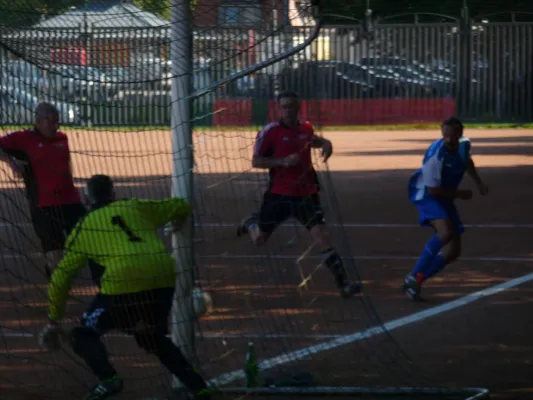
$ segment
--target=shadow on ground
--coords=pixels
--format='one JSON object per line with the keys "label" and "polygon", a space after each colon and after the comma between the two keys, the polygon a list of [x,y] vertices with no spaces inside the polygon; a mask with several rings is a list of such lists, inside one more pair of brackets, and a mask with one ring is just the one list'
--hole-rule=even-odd
{"label": "shadow on ground", "polygon": [[[404,301],[397,285],[411,265],[410,261],[365,261],[359,272],[367,282],[372,302],[362,298],[346,303],[337,295],[328,272],[321,268],[314,277],[308,291],[299,292],[297,287],[302,278],[300,267],[309,275],[320,261],[307,256],[299,267],[291,255],[302,254],[309,245],[303,231],[286,229],[261,253],[268,256],[253,261],[224,259],[223,253],[238,253],[245,248],[254,253],[248,244],[235,238],[231,226],[259,206],[264,175],[250,174],[237,178],[231,174],[203,174],[195,182],[195,220],[202,225],[196,251],[199,255],[212,254],[221,256],[201,263],[200,280],[213,291],[217,311],[199,324],[204,332],[260,335],[254,337],[198,339],[199,356],[206,366],[206,374],[211,377],[225,371],[242,368],[248,341],[256,340],[261,358],[268,358],[318,344],[323,340],[302,335],[345,334],[372,327],[379,318],[388,319],[413,313],[428,306],[440,304],[468,293],[525,273],[524,264],[484,264],[479,267],[465,261],[450,268],[444,280],[435,280],[429,288],[433,302],[421,307]],[[447,370],[445,383],[471,386],[484,382],[502,390],[510,389],[504,374],[494,374],[472,344],[491,350],[497,331],[501,342],[509,346],[515,334],[502,326],[501,317],[519,302],[521,310],[528,315],[529,297],[486,304],[476,317],[483,318],[478,328],[466,319],[458,328],[453,320],[442,322],[436,318],[430,327],[420,322],[408,338],[400,336],[401,346],[396,346],[396,340],[385,335],[368,337],[332,353],[335,357],[324,351],[314,355],[311,350],[300,363],[286,363],[287,370],[310,368],[331,384],[362,384],[420,385],[441,382],[441,367]],[[345,255],[367,244],[386,253],[397,235],[407,243],[412,240],[412,255],[424,244],[417,227],[394,231],[385,230],[369,239],[364,228],[349,234],[333,225],[340,222],[379,224],[417,224],[417,214],[406,198],[406,186],[411,170],[365,172],[332,172],[330,176],[336,194],[332,197],[331,183],[324,179],[323,202],[335,242]],[[530,167],[484,168],[480,171],[491,188],[491,197],[474,199],[459,205],[465,223],[533,223],[533,216],[527,209],[533,202]],[[170,194],[169,176],[157,175],[134,179],[115,176],[119,197],[161,198]],[[0,197],[0,214],[8,229],[29,221],[22,190],[7,178],[3,183],[12,186],[1,190]],[[4,306],[8,307],[13,295],[40,298],[40,303],[33,308],[40,316],[45,300],[42,287],[38,293],[31,286],[34,275],[28,270],[24,279],[27,284],[22,291],[13,289],[21,282],[12,282],[11,288],[5,288]],[[28,352],[27,343],[21,343],[4,348],[12,367],[9,374],[16,382],[31,384],[32,371],[20,364],[21,357],[12,357],[16,349]],[[58,365],[56,361],[39,355],[33,363],[47,366],[47,373],[33,375],[35,379],[52,379],[50,374]],[[513,363],[514,385],[525,385],[527,363]],[[445,355],[476,365],[477,373],[465,371],[459,363],[447,363]],[[21,241],[13,234],[3,232],[2,237],[11,249],[21,248]],[[17,315],[3,314],[7,320],[17,318],[31,325],[31,320],[20,307]],[[524,334],[525,347],[521,357],[528,359],[533,353]],[[289,332],[294,337],[263,338],[265,333],[276,335]],[[154,361],[141,361],[135,369],[137,375],[143,375],[143,362],[153,365]],[[123,341],[121,351],[135,355],[139,354]],[[453,337],[464,338],[466,344],[447,344]],[[36,248],[34,243],[24,245],[20,252],[27,253]],[[20,267],[4,259],[3,270]],[[491,312],[496,303],[501,309],[496,317]],[[478,251],[483,252],[483,237],[479,236]],[[509,313],[505,327],[515,324]],[[158,368],[148,370],[156,375],[162,373]],[[512,253],[514,242],[508,242],[508,251]],[[275,256],[284,254],[289,257],[280,259]],[[498,324],[498,329],[491,330],[492,324]],[[131,361],[121,363],[126,369]],[[414,360],[404,354],[403,347]]]}

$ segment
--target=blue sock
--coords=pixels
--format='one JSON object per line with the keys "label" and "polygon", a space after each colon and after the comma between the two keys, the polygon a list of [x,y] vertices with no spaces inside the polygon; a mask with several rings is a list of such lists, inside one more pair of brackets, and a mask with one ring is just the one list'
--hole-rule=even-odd
{"label": "blue sock", "polygon": [[439,252],[442,246],[440,239],[435,235],[427,242],[420,257],[411,274],[415,275],[419,273],[425,274],[430,267],[432,262],[435,257]]}
{"label": "blue sock", "polygon": [[428,269],[424,274],[424,280],[426,280],[434,276],[444,269],[446,265],[446,263],[441,254],[437,254],[433,260],[433,261]]}

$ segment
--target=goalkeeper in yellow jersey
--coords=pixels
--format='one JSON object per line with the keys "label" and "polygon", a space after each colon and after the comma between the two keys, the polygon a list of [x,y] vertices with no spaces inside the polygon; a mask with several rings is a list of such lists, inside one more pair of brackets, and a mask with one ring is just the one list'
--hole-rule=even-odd
{"label": "goalkeeper in yellow jersey", "polygon": [[53,350],[59,348],[60,326],[73,280],[88,260],[102,268],[101,276],[95,277],[95,267],[91,268],[100,290],[81,319],[81,324],[73,329],[70,334],[71,345],[75,353],[81,357],[100,381],[86,396],[84,400],[99,400],[121,393],[123,384],[109,360],[100,336],[111,330],[118,330],[134,336],[138,345],[145,350],[156,355],[164,366],[183,383],[196,399],[208,399],[208,392],[206,383],[167,336],[168,330],[168,317],[172,306],[176,276],[175,262],[158,236],[156,229],[169,223],[180,226],[188,219],[190,212],[189,204],[181,198],[171,198],[160,201],[141,200],[137,199],[114,201],[113,183],[109,177],[97,174],[89,180],[87,187],[92,210],[79,221],[67,240],[65,255],[54,271],[48,288],[49,310],[49,323],[40,334],[40,344],[44,349]]}

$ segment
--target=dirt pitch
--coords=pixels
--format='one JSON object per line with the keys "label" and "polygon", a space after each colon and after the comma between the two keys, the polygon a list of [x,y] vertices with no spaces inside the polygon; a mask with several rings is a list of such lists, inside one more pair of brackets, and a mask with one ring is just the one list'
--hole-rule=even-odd
{"label": "dirt pitch", "polygon": [[[475,161],[490,190],[490,196],[458,204],[467,229],[464,238],[463,258],[429,283],[425,292],[429,301],[421,304],[408,303],[397,290],[402,278],[411,268],[430,232],[416,226],[417,214],[406,198],[406,182],[411,172],[419,166],[424,149],[439,133],[430,131],[370,132],[327,132],[336,152],[328,164],[337,199],[325,198],[324,202],[335,239],[347,238],[350,246],[338,246],[353,251],[368,298],[359,298],[348,304],[339,299],[326,272],[319,270],[305,291],[299,291],[300,268],[308,275],[319,262],[306,234],[298,227],[284,226],[264,249],[258,250],[234,237],[233,224],[258,205],[261,194],[257,187],[266,177],[248,169],[254,132],[241,131],[231,132],[199,132],[195,137],[196,166],[195,196],[198,222],[196,247],[200,269],[200,280],[213,294],[217,310],[201,321],[197,343],[198,355],[208,378],[242,368],[247,341],[255,341],[260,358],[279,362],[271,371],[310,371],[324,385],[428,385],[489,388],[496,399],[530,399],[533,394],[531,379],[533,352],[531,305],[533,290],[531,235],[533,224],[531,179],[533,159],[533,130],[471,130],[466,134],[472,139]],[[3,223],[0,234],[3,246],[0,295],[2,318],[0,365],[0,399],[75,398],[93,381],[70,351],[51,356],[38,351],[36,337],[46,314],[45,281],[20,186],[4,173],[1,198]],[[127,132],[69,132],[77,178],[84,179],[95,173],[107,173],[119,180],[122,195],[156,198],[169,194],[172,155],[168,131]],[[143,398],[161,394],[169,379],[153,357],[140,353],[129,338],[115,336],[108,339],[117,367],[129,381],[123,398]],[[68,314],[74,318],[81,313],[94,290],[85,275],[78,280]],[[348,335],[368,329],[375,321],[374,308],[383,322],[398,320],[402,327],[393,326],[389,336],[376,334],[359,341]],[[508,281],[512,283],[468,304],[449,302]],[[277,357],[288,352],[294,357],[295,363]],[[425,310],[434,314],[411,318],[413,314]],[[315,354],[291,354],[304,347]],[[340,213],[345,228],[336,227]],[[303,255],[299,268],[294,262]],[[336,339],[347,343],[332,344]],[[473,187],[467,177],[465,185]],[[511,280],[525,276],[521,282]]]}

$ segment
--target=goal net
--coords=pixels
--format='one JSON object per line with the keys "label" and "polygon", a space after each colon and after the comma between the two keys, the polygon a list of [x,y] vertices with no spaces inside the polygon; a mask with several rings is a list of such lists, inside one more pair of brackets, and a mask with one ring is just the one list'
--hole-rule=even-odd
{"label": "goal net", "polygon": [[[194,363],[212,386],[231,396],[241,396],[240,390],[292,396],[307,394],[325,397],[343,392],[345,396],[393,396],[465,398],[476,395],[478,391],[436,389],[437,381],[418,370],[388,331],[396,325],[384,325],[365,290],[365,270],[353,256],[360,250],[361,236],[346,234],[338,192],[327,164],[321,160],[320,149],[313,149],[313,163],[320,185],[320,199],[332,243],[351,279],[363,281],[363,292],[349,299],[342,298],[320,254],[324,250],[299,223],[291,219],[282,224],[263,247],[254,246],[247,236],[236,237],[237,224],[252,212],[258,212],[268,183],[268,173],[250,166],[257,132],[266,124],[278,118],[276,95],[285,90],[301,90],[303,80],[313,80],[313,73],[299,74],[306,64],[311,72],[334,55],[319,34],[320,26],[316,7],[305,1],[192,1],[192,67],[189,75],[190,95],[172,96],[174,63],[184,62],[174,52],[171,1],[63,1],[57,4],[27,1],[13,5],[3,2],[2,11],[0,66],[0,123],[4,134],[33,125],[35,106],[42,101],[52,102],[59,110],[63,131],[68,135],[76,184],[81,188],[92,174],[107,174],[115,180],[120,197],[161,199],[172,194],[173,162],[193,151],[192,180],[191,200],[193,207],[192,256],[180,257],[177,268],[181,274],[194,274],[195,286],[211,294],[214,310],[194,322],[174,312],[171,329],[193,323],[194,339],[185,340]],[[7,164],[2,164],[2,266],[0,273],[3,312],[0,330],[2,341],[0,388],[7,393],[35,392],[39,397],[77,398],[97,381],[67,345],[59,353],[47,354],[38,348],[37,336],[47,317],[46,285],[40,244],[34,233],[23,182],[15,178]],[[125,382],[125,398],[152,398],[167,395],[173,383],[157,359],[138,348],[132,338],[118,332],[104,338],[113,362]],[[76,280],[68,306],[66,326],[73,328],[96,292],[87,270]],[[321,137],[325,110],[312,97],[303,98],[302,111]],[[249,344],[253,342],[258,366],[257,387],[245,389],[246,376],[245,365]],[[192,146],[178,149],[171,136],[179,130],[176,121],[192,128]],[[176,117],[175,101],[188,102],[191,113]],[[161,232],[162,238],[171,246],[169,237]],[[349,201],[356,208],[357,198]]]}

